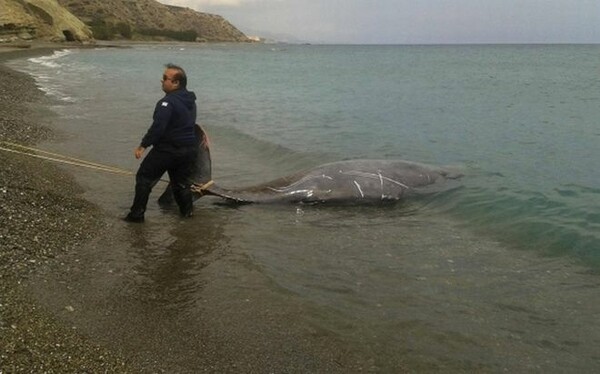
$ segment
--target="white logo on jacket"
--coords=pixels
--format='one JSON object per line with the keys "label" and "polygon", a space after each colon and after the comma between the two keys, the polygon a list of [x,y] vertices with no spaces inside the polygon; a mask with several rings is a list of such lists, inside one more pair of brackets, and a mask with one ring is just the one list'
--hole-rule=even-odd
{"label": "white logo on jacket", "polygon": [[160,104],[164,107],[167,107],[168,106],[168,102],[163,102]]}

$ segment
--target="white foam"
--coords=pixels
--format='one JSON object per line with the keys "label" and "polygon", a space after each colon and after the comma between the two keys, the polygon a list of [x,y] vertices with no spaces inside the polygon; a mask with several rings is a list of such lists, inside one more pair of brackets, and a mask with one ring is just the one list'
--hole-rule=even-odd
{"label": "white foam", "polygon": [[77,70],[77,67],[71,65],[68,59],[64,59],[65,57],[75,53],[76,50],[66,49],[56,51],[51,55],[29,58],[25,61],[17,62],[10,64],[14,69],[27,73],[33,77],[39,89],[49,96],[56,98],[62,102],[69,103],[77,102],[78,100],[72,96],[68,95],[64,92],[64,82],[65,74]]}
{"label": "white foam", "polygon": [[29,58],[28,61],[33,63],[42,65],[46,67],[53,68],[61,68],[63,65],[56,61],[62,58],[73,53],[73,50],[68,49],[64,49],[59,51],[55,51],[52,55],[37,57]]}

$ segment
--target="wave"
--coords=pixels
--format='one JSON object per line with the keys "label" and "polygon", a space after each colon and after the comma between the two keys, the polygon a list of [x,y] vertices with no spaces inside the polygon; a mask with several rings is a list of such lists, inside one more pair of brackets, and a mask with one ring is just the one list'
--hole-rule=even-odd
{"label": "wave", "polygon": [[62,49],[64,50],[55,51],[52,55],[37,57],[30,58],[26,60],[32,63],[41,65],[45,67],[51,68],[55,68],[55,69],[63,67],[63,64],[59,63],[58,60],[73,53],[73,50],[69,49]]}
{"label": "wave", "polygon": [[[503,189],[492,190],[488,187],[467,187],[457,191],[450,196],[441,196],[435,203],[439,209],[459,217],[465,225],[474,230],[490,236],[514,248],[533,250],[543,255],[552,256],[567,256],[579,260],[596,271],[600,271],[600,215],[595,210],[593,204],[583,205],[564,198],[565,192],[551,194],[534,191]],[[572,197],[574,192],[569,192],[567,196]]]}
{"label": "wave", "polygon": [[26,73],[33,77],[38,88],[47,95],[56,99],[64,103],[73,103],[78,101],[76,98],[65,93],[64,84],[64,72],[68,66],[71,69],[69,60],[64,58],[75,53],[70,49],[57,50],[51,55],[29,58],[25,60],[16,60],[9,63],[10,66],[16,70]]}

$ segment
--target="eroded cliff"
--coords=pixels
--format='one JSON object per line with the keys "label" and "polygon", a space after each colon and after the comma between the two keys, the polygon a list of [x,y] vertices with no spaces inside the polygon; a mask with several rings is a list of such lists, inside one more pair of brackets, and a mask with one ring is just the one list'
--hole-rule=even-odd
{"label": "eroded cliff", "polygon": [[0,42],[12,42],[26,40],[39,39],[51,41],[78,41],[84,42],[92,40],[92,31],[84,23],[62,6],[55,0],[0,0]]}

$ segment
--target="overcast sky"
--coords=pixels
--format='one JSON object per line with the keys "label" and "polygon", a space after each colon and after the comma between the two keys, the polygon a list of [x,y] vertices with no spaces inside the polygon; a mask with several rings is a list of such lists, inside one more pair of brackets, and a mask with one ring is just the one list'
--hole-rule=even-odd
{"label": "overcast sky", "polygon": [[163,3],[184,6],[203,12],[218,14],[224,17],[247,35],[276,36],[280,39],[292,37],[300,41],[316,43],[395,44],[466,43],[600,43],[600,0],[158,0]]}

